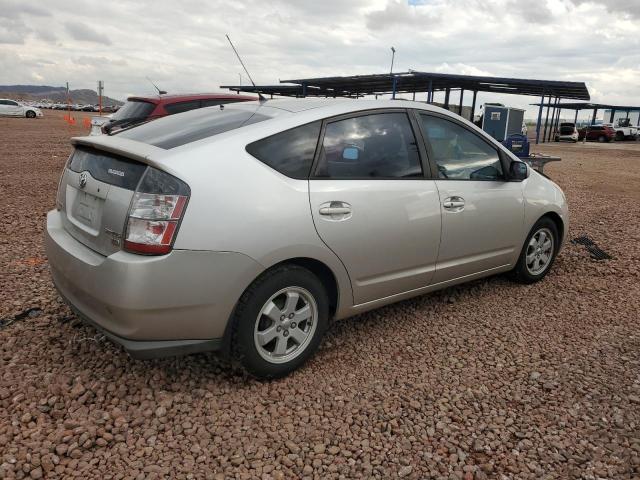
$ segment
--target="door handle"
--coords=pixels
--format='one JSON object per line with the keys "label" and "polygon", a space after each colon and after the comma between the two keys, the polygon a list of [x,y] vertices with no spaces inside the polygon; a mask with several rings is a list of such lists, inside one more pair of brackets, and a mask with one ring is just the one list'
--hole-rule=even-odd
{"label": "door handle", "polygon": [[465,207],[465,202],[463,198],[458,196],[447,197],[443,202],[443,208],[454,211],[460,211]]}
{"label": "door handle", "polygon": [[329,201],[331,202],[326,202],[320,205],[319,212],[326,220],[333,221],[340,221],[350,219],[352,214],[352,210],[351,205],[345,202],[339,201]]}
{"label": "door handle", "polygon": [[319,209],[319,213],[322,215],[345,215],[351,212],[351,209],[348,207],[323,207]]}

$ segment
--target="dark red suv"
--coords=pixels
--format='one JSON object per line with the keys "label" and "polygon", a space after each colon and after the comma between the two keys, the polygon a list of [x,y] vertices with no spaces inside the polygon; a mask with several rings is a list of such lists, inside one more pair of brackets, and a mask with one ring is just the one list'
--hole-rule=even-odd
{"label": "dark red suv", "polygon": [[152,96],[148,97],[138,96],[129,97],[126,103],[111,116],[110,120],[102,125],[102,132],[109,134],[145,121],[204,107],[216,106],[222,104],[257,100],[256,97],[233,94],[179,94]]}
{"label": "dark red suv", "polygon": [[583,140],[585,136],[588,141],[609,142],[615,139],[616,135],[616,131],[612,127],[605,125],[592,125],[585,128],[582,128],[578,131],[579,135],[579,140]]}

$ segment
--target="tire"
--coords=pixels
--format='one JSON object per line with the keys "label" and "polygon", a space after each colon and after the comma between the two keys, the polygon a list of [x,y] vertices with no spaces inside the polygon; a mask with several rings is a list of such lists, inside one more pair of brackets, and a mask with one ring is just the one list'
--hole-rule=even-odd
{"label": "tire", "polygon": [[[295,265],[284,265],[264,273],[244,292],[237,305],[232,319],[231,354],[252,375],[261,379],[266,379],[283,377],[303,365],[316,351],[327,328],[329,315],[329,303],[326,290],[321,281],[309,270]],[[298,299],[293,307],[287,303],[295,301],[296,294]],[[296,324],[294,311],[298,312],[299,316]]]}
{"label": "tire", "polygon": [[25,115],[26,115],[26,118],[34,118],[36,117],[36,113],[34,111],[28,110]]}
{"label": "tire", "polygon": [[618,131],[617,133],[616,131],[615,140],[618,141],[623,141],[625,138],[624,134],[622,132]]}
{"label": "tire", "polygon": [[[554,221],[547,217],[541,217],[532,228],[525,241],[516,266],[511,273],[512,279],[520,283],[529,284],[537,282],[543,279],[549,272],[553,264],[558,251],[560,241],[557,227]],[[542,241],[541,250],[537,250],[537,246],[532,243],[539,240],[542,233],[551,240],[550,248],[546,253],[550,256],[546,260],[544,254],[545,250],[546,240]],[[536,268],[536,260],[544,261],[544,266],[537,264],[541,268]],[[527,261],[528,255],[532,255],[529,262],[529,265]]]}
{"label": "tire", "polygon": [[597,140],[599,143],[603,143],[607,141],[607,140],[606,136],[602,135],[598,137]]}

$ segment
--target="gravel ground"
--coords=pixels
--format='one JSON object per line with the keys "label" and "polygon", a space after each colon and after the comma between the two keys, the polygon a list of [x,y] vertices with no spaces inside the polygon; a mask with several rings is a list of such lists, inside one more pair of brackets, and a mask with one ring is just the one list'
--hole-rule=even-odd
{"label": "gravel ground", "polygon": [[566,190],[572,213],[571,237],[588,234],[615,259],[601,262],[592,261],[583,246],[567,244],[545,282],[530,286],[516,285],[499,276],[391,306],[335,324],[312,362],[283,380],[259,383],[211,354],[145,362],[133,360],[78,321],[61,302],[51,284],[42,242],[45,211],[53,207],[58,176],[70,149],[67,138],[83,129],[64,125],[61,112],[46,112],[43,120],[0,119],[0,272],[0,319],[8,320],[30,308],[40,309],[0,329],[0,478],[371,478],[537,478],[640,478],[640,235],[638,208],[640,197],[640,148],[636,146],[550,145],[537,150],[562,155],[563,161],[548,168],[546,172]]}

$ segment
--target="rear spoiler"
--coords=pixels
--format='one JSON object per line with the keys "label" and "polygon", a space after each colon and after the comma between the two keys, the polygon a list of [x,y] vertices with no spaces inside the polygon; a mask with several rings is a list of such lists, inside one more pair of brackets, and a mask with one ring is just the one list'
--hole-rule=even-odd
{"label": "rear spoiler", "polygon": [[167,150],[148,144],[116,136],[102,135],[94,136],[75,137],[71,138],[72,145],[84,146],[125,157],[159,169],[171,174],[179,178],[182,176],[164,163],[166,162],[159,162],[154,159],[163,156],[167,155]]}

